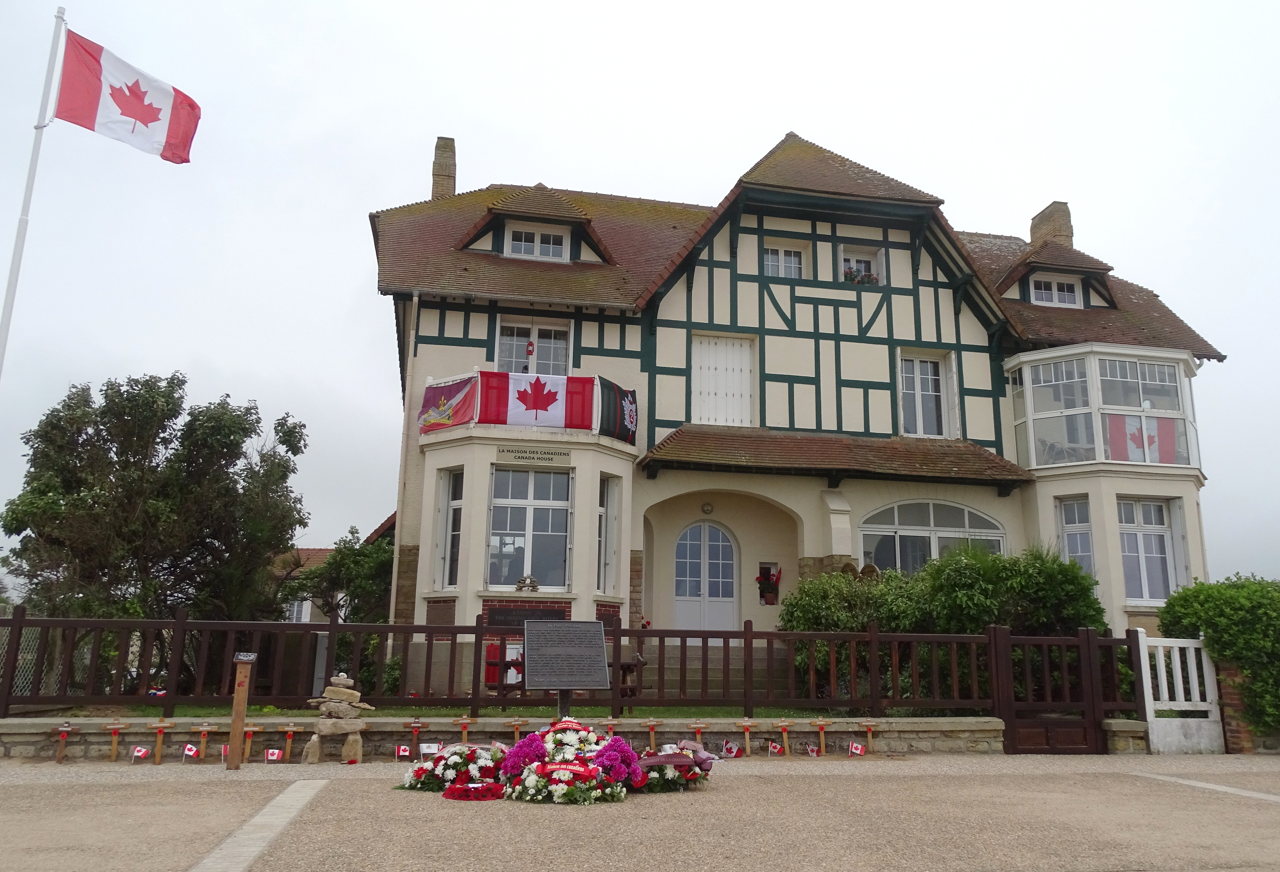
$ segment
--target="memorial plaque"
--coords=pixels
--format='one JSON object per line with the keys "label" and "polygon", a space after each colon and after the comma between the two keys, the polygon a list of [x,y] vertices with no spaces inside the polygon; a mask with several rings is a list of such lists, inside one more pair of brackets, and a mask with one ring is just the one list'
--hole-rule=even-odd
{"label": "memorial plaque", "polygon": [[487,621],[488,626],[511,627],[522,627],[526,621],[535,620],[565,620],[563,614],[538,608],[504,607],[495,606],[490,608]]}
{"label": "memorial plaque", "polygon": [[602,621],[528,620],[525,624],[524,652],[525,688],[537,690],[566,690],[610,689],[610,684]]}

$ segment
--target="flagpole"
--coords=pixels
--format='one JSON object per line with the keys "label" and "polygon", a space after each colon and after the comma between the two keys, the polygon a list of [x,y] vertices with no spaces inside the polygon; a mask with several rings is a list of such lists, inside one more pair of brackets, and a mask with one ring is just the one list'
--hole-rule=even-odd
{"label": "flagpole", "polygon": [[2,313],[0,317],[0,374],[2,374],[25,241],[30,208],[44,129],[52,119],[46,120],[60,40],[65,27],[65,7],[58,7],[55,16],[55,22],[42,98],[36,124],[32,150],[21,209],[15,237],[14,249],[7,281]]}

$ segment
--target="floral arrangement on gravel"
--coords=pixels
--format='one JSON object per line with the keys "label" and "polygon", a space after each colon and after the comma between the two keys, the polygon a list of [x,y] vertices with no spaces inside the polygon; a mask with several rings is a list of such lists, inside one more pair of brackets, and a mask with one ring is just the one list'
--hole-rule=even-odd
{"label": "floral arrangement on gravel", "polygon": [[[446,793],[447,798],[461,798],[464,786],[474,786],[496,783],[499,773],[499,768],[503,761],[505,748],[499,745],[489,747],[455,744],[446,747],[431,759],[406,773],[401,788]],[[456,784],[459,788],[450,795],[447,791]]]}
{"label": "floral arrangement on gravel", "polygon": [[[625,741],[617,737],[604,743],[598,735],[575,720],[564,719],[537,733],[531,733],[511,748],[500,768],[502,779],[507,782],[506,794],[508,798],[529,802],[550,802],[564,804],[591,804],[596,802],[619,801],[626,797],[625,781],[613,776],[620,774],[627,777],[636,758]],[[623,747],[630,753],[631,763],[624,763]],[[604,760],[599,759],[600,752],[606,752]]]}
{"label": "floral arrangement on gravel", "polygon": [[692,742],[680,744],[693,747],[663,746],[661,752],[646,750],[639,760],[639,766],[643,768],[648,780],[641,785],[646,793],[681,791],[697,786],[709,778],[711,767],[716,758]]}

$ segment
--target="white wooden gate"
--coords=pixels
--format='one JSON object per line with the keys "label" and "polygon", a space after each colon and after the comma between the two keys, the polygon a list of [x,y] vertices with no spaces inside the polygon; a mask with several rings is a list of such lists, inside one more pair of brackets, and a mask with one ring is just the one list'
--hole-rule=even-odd
{"label": "white wooden gate", "polygon": [[[1138,629],[1146,667],[1141,676],[1146,704],[1149,749],[1155,754],[1194,754],[1225,753],[1215,668],[1201,640],[1148,638],[1144,630]],[[1177,713],[1160,717],[1160,712]],[[1185,713],[1205,713],[1188,717]]]}

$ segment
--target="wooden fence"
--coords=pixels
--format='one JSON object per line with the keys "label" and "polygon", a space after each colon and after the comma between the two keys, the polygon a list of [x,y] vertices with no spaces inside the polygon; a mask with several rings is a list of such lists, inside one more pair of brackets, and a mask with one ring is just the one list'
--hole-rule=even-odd
{"label": "wooden fence", "polygon": [[[0,718],[15,705],[153,705],[170,717],[178,704],[229,705],[235,651],[258,652],[251,703],[300,708],[322,688],[325,677],[341,670],[354,677],[365,700],[377,706],[465,706],[475,716],[483,706],[554,706],[554,695],[523,690],[519,677],[523,629],[475,623],[455,626],[362,624],[188,621],[183,613],[171,621],[30,618],[21,606],[0,622]],[[1001,715],[1001,699],[1068,700],[1087,692],[1099,709],[1142,712],[1131,683],[1114,678],[1088,688],[1060,666],[1017,654],[1005,628],[991,627],[982,635],[881,634],[873,625],[864,633],[757,631],[749,620],[737,631],[605,628],[606,648],[612,678],[610,690],[583,692],[575,704],[606,706],[618,717],[626,706],[730,707],[750,718],[757,706],[846,711],[878,717],[897,711]],[[1129,645],[1128,640],[1093,636],[1093,650]],[[1016,639],[1028,651],[1033,640]]]}

